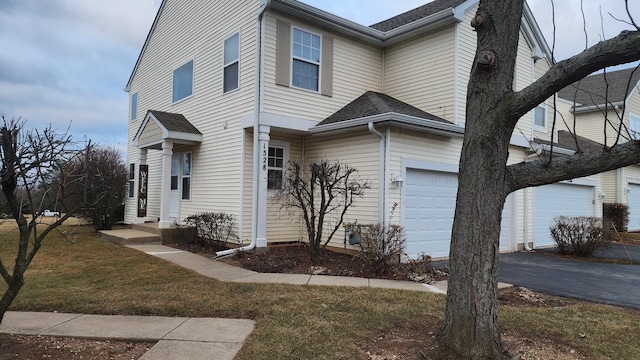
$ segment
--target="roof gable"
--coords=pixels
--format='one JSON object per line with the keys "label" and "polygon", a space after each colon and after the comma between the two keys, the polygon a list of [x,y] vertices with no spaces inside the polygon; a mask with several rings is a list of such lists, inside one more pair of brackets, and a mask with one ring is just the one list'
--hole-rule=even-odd
{"label": "roof gable", "polygon": [[371,91],[367,91],[362,95],[351,102],[318,124],[318,126],[377,115],[393,113],[427,119],[445,123],[451,123],[441,118],[421,110],[413,106],[385,94]]}
{"label": "roof gable", "polygon": [[133,142],[134,146],[142,148],[160,148],[162,143],[166,140],[170,140],[175,143],[188,144],[195,144],[202,141],[202,133],[194,126],[181,114],[171,113],[153,110],[149,110],[134,137]]}
{"label": "roof gable", "polygon": [[621,70],[593,75],[587,77],[564,88],[558,93],[559,97],[576,103],[577,106],[590,106],[610,104],[616,104],[621,102],[625,102],[634,89],[640,85],[640,68],[630,68]]}

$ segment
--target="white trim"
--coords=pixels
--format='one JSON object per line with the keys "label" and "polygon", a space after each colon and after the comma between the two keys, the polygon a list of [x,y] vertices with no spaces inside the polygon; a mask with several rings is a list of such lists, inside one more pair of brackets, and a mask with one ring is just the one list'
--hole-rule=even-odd
{"label": "white trim", "polygon": [[[272,127],[298,131],[308,133],[310,128],[311,128],[318,124],[318,121],[294,117],[271,113],[260,112],[261,124],[267,125]],[[244,116],[241,120],[242,128],[248,128],[253,126],[254,114]]]}
{"label": "white trim", "polygon": [[[193,56],[187,60],[181,63],[177,66],[172,69],[171,74],[171,79],[172,85],[171,90],[171,105],[177,104],[194,96],[195,80],[195,69],[196,71],[195,60]],[[175,71],[178,69],[189,63],[192,62],[192,74],[191,94],[187,96],[180,99],[174,101],[173,98],[174,91]]]}

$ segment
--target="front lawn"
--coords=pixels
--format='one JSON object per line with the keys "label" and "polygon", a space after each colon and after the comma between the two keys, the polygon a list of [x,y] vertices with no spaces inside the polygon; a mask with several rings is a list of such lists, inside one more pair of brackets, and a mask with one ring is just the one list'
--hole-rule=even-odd
{"label": "front lawn", "polygon": [[[367,352],[377,351],[381,347],[396,347],[396,351],[415,352],[425,342],[432,338],[443,318],[444,296],[431,293],[363,288],[223,283],[200,275],[149,255],[98,239],[92,229],[86,228],[71,242],[56,234],[49,237],[26,274],[26,283],[10,310],[104,314],[246,318],[257,320],[256,328],[246,342],[237,359],[369,359]],[[634,340],[640,336],[640,312],[606,306],[577,302],[563,307],[501,307],[501,325],[507,339],[528,339],[532,342],[574,351],[594,359],[632,358],[640,354],[640,343]],[[0,258],[5,264],[13,261],[16,241],[4,238],[0,243]],[[390,337],[401,339],[403,346],[391,344]]]}

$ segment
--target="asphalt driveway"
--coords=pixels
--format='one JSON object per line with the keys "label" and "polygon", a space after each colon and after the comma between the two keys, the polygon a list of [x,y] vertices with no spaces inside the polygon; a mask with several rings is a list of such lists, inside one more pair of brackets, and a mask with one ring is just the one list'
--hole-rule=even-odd
{"label": "asphalt driveway", "polygon": [[[537,253],[517,252],[519,253],[501,254],[499,260],[499,281],[525,287],[533,291],[625,307],[640,309],[640,265],[624,265],[570,260]],[[601,251],[595,255],[602,257],[622,259],[628,259],[627,253],[621,245],[613,245],[610,249]],[[626,246],[627,250],[633,260],[640,262],[640,246]]]}

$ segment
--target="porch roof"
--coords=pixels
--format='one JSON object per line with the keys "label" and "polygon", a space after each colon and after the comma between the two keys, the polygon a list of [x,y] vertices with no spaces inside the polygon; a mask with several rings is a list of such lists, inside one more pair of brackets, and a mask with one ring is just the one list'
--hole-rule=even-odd
{"label": "porch roof", "polygon": [[464,128],[385,94],[368,91],[309,130],[313,134],[333,133],[350,131],[355,127],[365,126],[369,123],[386,124],[447,136],[463,136]]}
{"label": "porch roof", "polygon": [[176,144],[181,144],[194,145],[202,141],[202,133],[181,114],[153,110],[149,110],[139,128],[133,140],[133,145],[139,148],[161,149],[163,142],[169,140]]}

